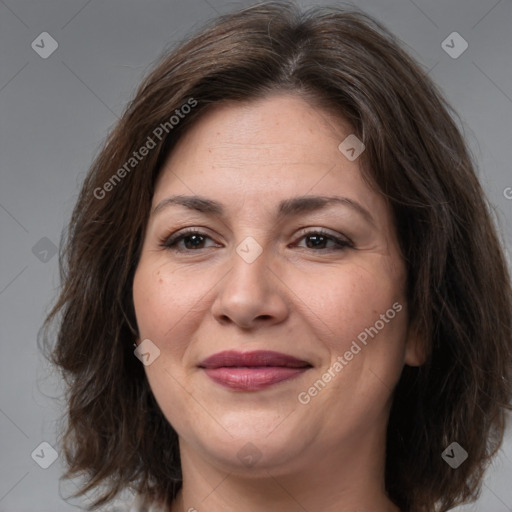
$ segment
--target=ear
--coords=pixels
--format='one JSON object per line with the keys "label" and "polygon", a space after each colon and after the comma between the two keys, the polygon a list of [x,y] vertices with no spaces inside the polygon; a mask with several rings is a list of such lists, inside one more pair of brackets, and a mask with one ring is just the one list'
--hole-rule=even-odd
{"label": "ear", "polygon": [[405,351],[405,364],[412,366],[418,367],[423,365],[427,359],[428,349],[426,341],[423,335],[420,331],[415,321],[409,325],[407,336]]}

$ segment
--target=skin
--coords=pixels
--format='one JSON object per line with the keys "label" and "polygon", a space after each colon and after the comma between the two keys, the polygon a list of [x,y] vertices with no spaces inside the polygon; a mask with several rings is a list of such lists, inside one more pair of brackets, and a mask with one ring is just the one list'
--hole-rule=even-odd
{"label": "skin", "polygon": [[[314,107],[295,95],[280,93],[254,102],[217,104],[182,137],[165,164],[154,191],[153,208],[172,195],[197,195],[220,202],[225,210],[223,217],[193,210],[181,205],[168,205],[151,215],[132,289],[141,341],[148,338],[160,349],[160,356],[144,369],[157,402],[179,436],[184,483],[171,512],[191,511],[228,512],[237,510],[280,511],[356,512],[399,511],[384,491],[384,449],[392,392],[404,365],[421,365],[420,342],[409,325],[405,295],[406,274],[389,208],[383,199],[363,181],[358,160],[350,162],[337,147],[352,131],[348,123]],[[212,381],[197,365],[211,354],[230,349],[241,351],[274,350],[311,362],[312,368],[294,378],[256,392],[233,391]],[[396,302],[403,307],[306,405],[298,402],[298,394],[308,390],[349,348],[358,335],[377,321]],[[276,206],[283,200],[308,195],[341,196],[356,202],[369,213],[369,219],[347,204],[337,204],[279,219]],[[198,229],[205,237],[179,241],[177,251],[161,246],[161,241],[189,226]],[[235,249],[248,237],[253,237],[263,252],[250,264]],[[336,250],[335,242],[314,237],[319,228],[354,245]],[[250,466],[236,455],[249,442],[258,461]]]}

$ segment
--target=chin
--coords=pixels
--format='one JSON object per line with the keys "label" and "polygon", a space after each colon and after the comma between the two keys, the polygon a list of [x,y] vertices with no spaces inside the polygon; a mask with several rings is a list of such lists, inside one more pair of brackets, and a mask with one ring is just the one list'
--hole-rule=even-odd
{"label": "chin", "polygon": [[[292,424],[285,426],[282,417],[277,422],[275,416],[265,420],[258,417],[258,421],[245,413],[237,418],[231,415],[229,428],[224,429],[219,424],[209,425],[205,432],[208,432],[208,436],[198,432],[196,440],[193,444],[215,464],[230,472],[247,472],[254,476],[259,474],[268,476],[268,471],[280,473],[291,461],[295,461],[309,444],[308,440],[299,429],[294,429]],[[226,422],[219,422],[226,427]]]}

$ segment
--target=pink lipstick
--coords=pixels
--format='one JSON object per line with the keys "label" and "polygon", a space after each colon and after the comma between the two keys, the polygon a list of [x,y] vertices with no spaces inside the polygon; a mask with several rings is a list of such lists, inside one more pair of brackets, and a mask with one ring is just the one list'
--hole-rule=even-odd
{"label": "pink lipstick", "polygon": [[256,391],[295,377],[312,367],[310,363],[285,354],[271,351],[257,351],[251,352],[223,351],[207,358],[198,365],[211,379],[219,384],[229,388],[244,391]]}

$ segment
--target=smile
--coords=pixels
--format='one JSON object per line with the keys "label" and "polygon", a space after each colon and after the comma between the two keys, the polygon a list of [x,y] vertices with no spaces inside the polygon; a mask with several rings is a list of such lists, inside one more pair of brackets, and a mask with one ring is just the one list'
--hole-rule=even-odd
{"label": "smile", "polygon": [[243,391],[257,391],[287,380],[294,378],[312,368],[311,364],[306,361],[284,354],[268,351],[260,351],[244,353],[232,351],[225,351],[211,356],[200,363],[199,368],[203,369],[208,377],[220,385],[233,389]]}

